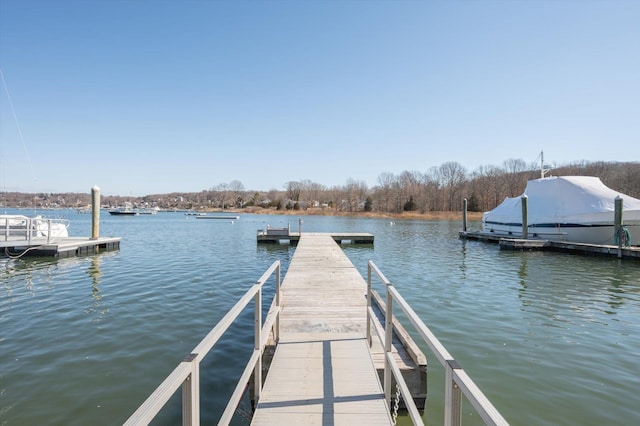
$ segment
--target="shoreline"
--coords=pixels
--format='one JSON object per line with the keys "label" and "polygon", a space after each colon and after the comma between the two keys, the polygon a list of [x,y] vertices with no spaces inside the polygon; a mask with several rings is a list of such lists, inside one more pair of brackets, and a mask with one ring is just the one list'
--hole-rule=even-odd
{"label": "shoreline", "polygon": [[[423,220],[427,221],[446,220],[455,220],[462,221],[462,212],[451,212],[443,211],[423,213],[415,212],[390,213],[376,212],[341,212],[331,209],[311,208],[304,210],[284,210],[266,209],[258,207],[251,207],[240,209],[225,209],[224,211],[220,209],[210,210],[206,212],[218,212],[256,214],[272,214],[296,216],[338,216],[345,217],[376,218],[402,220]],[[482,212],[467,212],[467,220],[471,222],[482,220]]]}

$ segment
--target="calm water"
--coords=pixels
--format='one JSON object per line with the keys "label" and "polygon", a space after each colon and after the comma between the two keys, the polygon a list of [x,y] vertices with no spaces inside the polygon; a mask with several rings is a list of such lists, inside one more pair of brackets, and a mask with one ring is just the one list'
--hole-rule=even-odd
{"label": "calm water", "polygon": [[[257,246],[255,231],[268,225],[298,227],[298,217],[246,215],[235,221],[196,220],[179,213],[160,213],[156,216],[114,217],[102,212],[101,236],[122,236],[121,250],[98,255],[60,260],[0,260],[0,425],[64,424],[69,425],[120,425],[225,313],[274,260],[281,260],[285,271],[295,250],[287,245]],[[494,245],[458,240],[459,222],[397,221],[324,217],[303,217],[303,231],[373,232],[376,237],[375,247],[344,246],[346,254],[366,277],[366,261],[373,259],[512,425],[640,425],[640,264],[636,262],[537,252],[502,252]],[[202,424],[215,424],[250,353],[253,314],[250,309],[220,342],[220,348],[205,359],[201,368]],[[427,424],[442,424],[443,371],[428,349],[422,345],[429,360]],[[90,216],[68,212],[52,212],[72,220],[71,235],[90,235]],[[179,400],[172,402],[156,424],[177,424],[180,416]],[[480,424],[478,417],[465,405],[463,424]],[[241,415],[236,424],[248,423]]]}

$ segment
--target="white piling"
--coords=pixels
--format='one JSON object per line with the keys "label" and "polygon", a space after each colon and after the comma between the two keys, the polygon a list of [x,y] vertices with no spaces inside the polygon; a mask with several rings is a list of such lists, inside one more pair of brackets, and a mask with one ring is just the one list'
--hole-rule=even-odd
{"label": "white piling", "polygon": [[97,185],[92,188],[91,192],[92,196],[92,234],[91,239],[99,239],[99,230],[100,208],[100,190]]}

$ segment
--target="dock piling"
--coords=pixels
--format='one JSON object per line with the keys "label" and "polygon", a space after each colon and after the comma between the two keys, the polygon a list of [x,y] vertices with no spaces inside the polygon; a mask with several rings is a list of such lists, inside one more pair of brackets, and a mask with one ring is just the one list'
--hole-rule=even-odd
{"label": "dock piling", "polygon": [[92,232],[91,239],[95,240],[99,238],[99,228],[100,206],[100,188],[95,184],[91,191],[92,199]]}
{"label": "dock piling", "polygon": [[522,238],[524,239],[528,239],[528,197],[525,193],[521,198],[522,210]]}
{"label": "dock piling", "polygon": [[463,232],[466,232],[467,230],[467,214],[468,202],[467,198],[464,198],[463,201],[463,209],[462,213],[463,227]]}
{"label": "dock piling", "polygon": [[620,235],[623,223],[623,198],[618,195],[614,201],[614,241],[617,241],[618,251],[618,258],[622,258],[622,238],[620,238]]}

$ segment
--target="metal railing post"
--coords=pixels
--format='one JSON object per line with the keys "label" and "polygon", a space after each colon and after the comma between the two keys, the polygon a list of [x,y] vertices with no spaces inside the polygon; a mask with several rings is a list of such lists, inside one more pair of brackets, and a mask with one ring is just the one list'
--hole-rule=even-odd
{"label": "metal railing post", "polygon": [[[281,281],[281,273],[280,260],[278,262],[276,270],[275,295],[276,302],[275,306],[279,312],[281,300],[280,302],[281,295],[280,293]],[[275,323],[274,338],[275,344],[279,343],[280,333],[280,317],[279,313],[276,317]]]}
{"label": "metal railing post", "polygon": [[[130,426],[150,423],[178,389],[182,387],[182,401],[183,425],[198,425],[200,421],[199,363],[214,347],[221,337],[253,300],[255,304],[254,311],[255,330],[254,350],[220,419],[218,424],[229,424],[245,392],[247,384],[251,382],[251,374],[254,374],[255,396],[256,400],[260,397],[262,380],[262,289],[265,283],[274,272],[276,273],[276,295],[278,306],[280,297],[280,261],[275,261],[263,275],[218,322],[191,352],[152,393],[124,424]],[[265,326],[266,331],[274,327],[273,318]],[[279,317],[279,308],[275,317]]]}
{"label": "metal railing post", "polygon": [[391,368],[389,358],[390,353],[391,355],[393,328],[393,297],[389,290],[392,284],[388,283],[386,285],[386,302],[385,329],[385,352],[384,375],[384,384],[385,400],[389,407],[391,402],[391,389],[392,385]]}
{"label": "metal railing post", "polygon": [[371,316],[370,312],[372,295],[371,290],[372,280],[371,269],[371,265],[370,260],[367,265],[368,266],[367,277],[367,305],[366,328],[366,337],[369,347],[373,346],[372,345],[371,326]]}
{"label": "metal railing post", "polygon": [[398,306],[406,315],[445,370],[444,422],[445,426],[460,426],[462,415],[462,395],[464,394],[482,420],[488,425],[499,425],[508,426],[508,423],[486,397],[464,370],[455,360],[432,332],[424,323],[397,290],[372,261],[368,261],[368,282],[372,277],[371,271],[375,273],[386,287],[387,291],[384,338],[379,327],[375,327],[373,331],[384,346],[385,355],[384,376],[384,390],[386,403],[390,406],[392,380],[395,379],[399,391],[406,403],[409,414],[414,424],[418,424],[422,421],[403,376],[391,352],[393,332],[393,307],[394,299]]}
{"label": "metal railing post", "polygon": [[[254,351],[261,352],[261,331],[262,309],[262,303],[261,299],[262,291],[262,284],[254,297],[255,302],[254,317],[255,330],[254,343]],[[261,392],[262,380],[262,356],[258,356],[256,364],[254,368],[254,395],[255,401],[259,401]]]}
{"label": "metal railing post", "polygon": [[199,363],[197,359],[197,354],[192,353],[183,360],[191,365],[191,373],[182,384],[182,412],[183,426],[195,426],[200,424],[199,381]]}
{"label": "metal railing post", "polygon": [[447,426],[461,426],[461,391],[455,382],[453,375],[453,369],[461,369],[460,365],[455,360],[451,359],[446,361],[445,366],[445,371],[446,375],[445,380],[445,402],[444,425]]}

